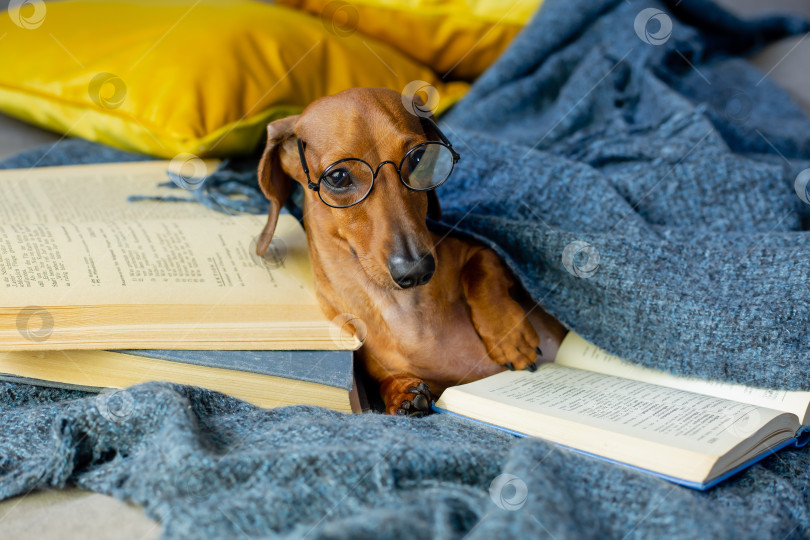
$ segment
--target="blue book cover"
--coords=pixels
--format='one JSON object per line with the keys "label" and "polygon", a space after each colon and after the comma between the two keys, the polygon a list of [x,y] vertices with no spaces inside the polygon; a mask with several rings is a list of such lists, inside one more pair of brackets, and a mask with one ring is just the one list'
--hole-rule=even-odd
{"label": "blue book cover", "polygon": [[226,351],[204,350],[116,350],[114,352],[206,367],[219,368],[305,381],[345,389],[350,392],[353,382],[353,352],[344,350],[330,351],[308,351],[304,350],[286,351]]}

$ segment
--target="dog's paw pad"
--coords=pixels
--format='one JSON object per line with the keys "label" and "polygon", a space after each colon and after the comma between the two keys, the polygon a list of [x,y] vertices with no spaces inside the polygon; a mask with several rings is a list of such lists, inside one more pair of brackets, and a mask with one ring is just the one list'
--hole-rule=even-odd
{"label": "dog's paw pad", "polygon": [[423,382],[415,386],[408,388],[408,394],[416,394],[408,399],[403,400],[395,413],[400,416],[421,417],[425,416],[431,412],[430,404],[432,398],[430,393],[429,386]]}

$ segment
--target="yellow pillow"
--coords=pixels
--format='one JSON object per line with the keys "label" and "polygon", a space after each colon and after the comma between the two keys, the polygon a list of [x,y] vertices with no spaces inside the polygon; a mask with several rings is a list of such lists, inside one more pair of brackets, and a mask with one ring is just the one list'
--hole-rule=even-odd
{"label": "yellow pillow", "polygon": [[305,10],[320,16],[326,26],[338,35],[351,36],[355,30],[391,45],[413,58],[433,68],[444,80],[455,79],[471,80],[482,73],[504,50],[541,4],[541,0],[384,0],[277,0],[277,3]]}
{"label": "yellow pillow", "polygon": [[356,86],[381,86],[400,91],[432,84],[439,98],[434,100],[435,112],[441,112],[465,94],[467,84],[443,84],[432,71],[388,46],[364,37],[341,38],[326,29],[319,18],[283,7],[242,0],[180,0],[102,1],[82,0],[47,3],[28,0],[0,18],[0,58],[4,58],[0,72],[0,111],[46,128],[125,149],[169,158],[186,152],[200,156],[221,156],[250,152],[261,139],[267,121],[298,112],[316,98]]}

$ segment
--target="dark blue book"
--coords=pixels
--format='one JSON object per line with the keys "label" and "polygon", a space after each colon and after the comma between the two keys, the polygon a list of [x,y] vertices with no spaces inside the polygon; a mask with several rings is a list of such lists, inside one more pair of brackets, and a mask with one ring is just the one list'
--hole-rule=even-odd
{"label": "dark blue book", "polygon": [[162,381],[199,386],[222,392],[266,408],[290,405],[309,404],[346,412],[360,412],[366,408],[364,394],[355,382],[353,351],[211,351],[143,350],[28,351],[0,352],[0,379],[49,386],[97,391],[109,388],[120,388],[148,381]]}

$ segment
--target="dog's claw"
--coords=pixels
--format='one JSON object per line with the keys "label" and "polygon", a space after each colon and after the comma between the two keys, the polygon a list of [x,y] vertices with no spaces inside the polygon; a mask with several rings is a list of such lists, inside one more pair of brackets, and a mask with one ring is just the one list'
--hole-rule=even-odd
{"label": "dog's claw", "polygon": [[431,398],[429,387],[426,383],[422,382],[415,386],[411,387],[406,391],[416,395],[409,400],[404,400],[396,412],[397,415],[416,417],[423,417],[431,412],[430,406]]}
{"label": "dog's claw", "polygon": [[513,363],[509,362],[502,365],[508,369],[508,370],[513,371],[515,370],[514,365]]}
{"label": "dog's claw", "polygon": [[537,363],[535,362],[532,363],[527,365],[526,368],[527,370],[531,372],[535,372],[537,369]]}
{"label": "dog's claw", "polygon": [[538,356],[542,357],[543,355],[543,353],[539,346],[535,348],[535,350]]}

